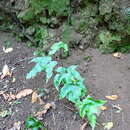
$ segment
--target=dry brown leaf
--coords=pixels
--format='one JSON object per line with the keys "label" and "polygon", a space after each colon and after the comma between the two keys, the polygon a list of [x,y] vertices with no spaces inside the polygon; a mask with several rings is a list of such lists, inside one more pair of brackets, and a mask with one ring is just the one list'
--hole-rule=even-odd
{"label": "dry brown leaf", "polygon": [[9,94],[6,94],[4,93],[2,94],[5,100],[8,100],[9,96]]}
{"label": "dry brown leaf", "polygon": [[39,117],[37,118],[41,118],[43,114],[46,114],[48,110],[52,107],[52,104],[48,103],[43,107],[43,110],[42,111],[38,111],[34,116]]}
{"label": "dry brown leaf", "polygon": [[15,95],[11,93],[9,95],[8,101],[15,100],[16,99],[16,95]]}
{"label": "dry brown leaf", "polygon": [[42,97],[38,97],[39,104],[43,105],[44,104],[46,103],[40,98]]}
{"label": "dry brown leaf", "polygon": [[16,79],[13,75],[12,83],[15,83],[16,81]]}
{"label": "dry brown leaf", "polygon": [[32,94],[33,90],[31,89],[25,89],[16,94],[16,98],[19,99],[21,98],[29,95]]}
{"label": "dry brown leaf", "polygon": [[105,96],[107,99],[112,100],[117,100],[118,99],[118,95],[112,95],[110,96]]}
{"label": "dry brown leaf", "polygon": [[102,106],[101,105],[100,110],[104,111],[107,110],[107,107],[105,106]]}
{"label": "dry brown leaf", "polygon": [[112,56],[116,58],[121,58],[122,54],[123,53],[117,52],[115,53],[113,53]]}
{"label": "dry brown leaf", "polygon": [[37,91],[34,91],[32,94],[32,103],[34,103],[38,102],[38,96]]}
{"label": "dry brown leaf", "polygon": [[7,76],[10,76],[11,78],[12,74],[12,73],[7,64],[6,63],[3,67],[2,72],[1,79],[3,79]]}
{"label": "dry brown leaf", "polygon": [[11,101],[16,99],[16,96],[13,94],[12,93],[8,94],[2,93],[4,94],[2,94],[5,100],[7,101]]}
{"label": "dry brown leaf", "polygon": [[86,122],[81,126],[80,130],[85,130],[87,126],[88,123]]}
{"label": "dry brown leaf", "polygon": [[13,48],[7,48],[7,49],[4,47],[3,46],[3,51],[6,53],[12,52],[13,50]]}
{"label": "dry brown leaf", "polygon": [[16,95],[11,93],[9,94],[2,92],[1,91],[0,95],[1,93],[6,101],[10,101],[22,98],[23,97],[30,95],[33,91],[32,89],[25,89],[21,91],[17,94]]}

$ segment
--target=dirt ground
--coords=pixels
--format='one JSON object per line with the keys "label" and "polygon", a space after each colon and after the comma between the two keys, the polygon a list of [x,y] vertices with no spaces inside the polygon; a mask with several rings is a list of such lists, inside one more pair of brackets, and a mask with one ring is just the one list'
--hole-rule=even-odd
{"label": "dirt ground", "polygon": [[[89,94],[97,99],[105,99],[105,95],[117,95],[119,96],[118,100],[114,101],[107,101],[106,105],[108,109],[100,114],[97,120],[98,124],[95,130],[104,130],[102,123],[113,122],[113,128],[110,130],[130,130],[130,115],[129,117],[130,109],[130,54],[122,55],[120,59],[114,58],[111,54],[107,55],[103,55],[96,49],[90,48],[84,51],[78,50],[72,50],[69,58],[62,63],[67,66],[74,64],[79,66],[78,70],[80,71],[82,76],[86,79],[85,82]],[[16,93],[25,88],[30,88],[34,90],[40,88],[46,87],[42,81],[44,77],[41,75],[37,76],[34,80],[25,80],[26,75],[32,67],[32,64],[28,64],[29,58],[33,56],[33,51],[36,49],[31,48],[27,48],[24,43],[17,43],[14,38],[13,38],[8,34],[0,32],[0,71],[2,71],[2,68],[6,62],[10,68],[13,68],[13,74],[17,81],[13,83],[10,82],[11,78],[6,78],[0,81],[0,91],[5,91],[8,93],[13,92],[11,93]],[[68,101],[64,100],[58,100],[58,94],[51,84],[48,88],[48,92],[43,99],[45,103],[53,103],[55,107],[54,107],[47,112],[42,121],[48,130],[79,130],[84,122],[79,116],[75,108]],[[26,117],[31,114],[37,111],[41,107],[38,103],[32,104],[30,95],[26,97],[19,99],[20,104],[6,102],[1,94],[0,96],[0,111],[5,110],[10,110],[11,114],[5,117],[4,118],[0,117],[0,130],[10,130],[15,122],[20,121],[25,121]],[[13,51],[7,54],[3,52],[2,48],[2,44],[6,39],[12,43]],[[113,108],[113,105],[118,105],[118,103],[123,110],[117,114],[117,109]],[[88,62],[83,58],[86,56],[92,56],[92,61]],[[87,130],[92,130],[88,125]],[[21,129],[24,130],[24,124]]]}

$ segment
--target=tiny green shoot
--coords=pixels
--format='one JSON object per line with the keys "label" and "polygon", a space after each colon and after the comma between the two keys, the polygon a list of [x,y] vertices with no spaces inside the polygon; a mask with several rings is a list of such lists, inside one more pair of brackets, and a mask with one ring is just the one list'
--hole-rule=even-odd
{"label": "tiny green shoot", "polygon": [[30,130],[29,129],[33,130],[37,130],[41,129],[42,130],[46,130],[46,129],[40,121],[35,118],[31,116],[27,117],[27,118],[25,122],[25,126],[26,130]]}

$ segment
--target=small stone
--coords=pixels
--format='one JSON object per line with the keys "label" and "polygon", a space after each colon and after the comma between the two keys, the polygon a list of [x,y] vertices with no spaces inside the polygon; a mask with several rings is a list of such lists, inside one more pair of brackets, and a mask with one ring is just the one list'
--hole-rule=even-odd
{"label": "small stone", "polygon": [[84,48],[81,44],[79,47],[82,51]]}

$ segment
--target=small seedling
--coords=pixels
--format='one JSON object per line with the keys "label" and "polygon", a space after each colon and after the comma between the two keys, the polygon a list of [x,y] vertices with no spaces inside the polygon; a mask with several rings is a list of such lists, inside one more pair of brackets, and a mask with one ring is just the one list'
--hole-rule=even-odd
{"label": "small seedling", "polygon": [[92,56],[86,56],[85,55],[84,60],[88,62],[92,61]]}
{"label": "small seedling", "polygon": [[14,105],[22,104],[22,102],[18,101],[14,101],[13,104]]}
{"label": "small seedling", "polygon": [[35,118],[31,116],[30,116],[26,119],[25,124],[26,130],[30,130],[29,129],[33,130],[37,130],[41,129],[42,130],[46,130],[46,129],[40,121]]}

